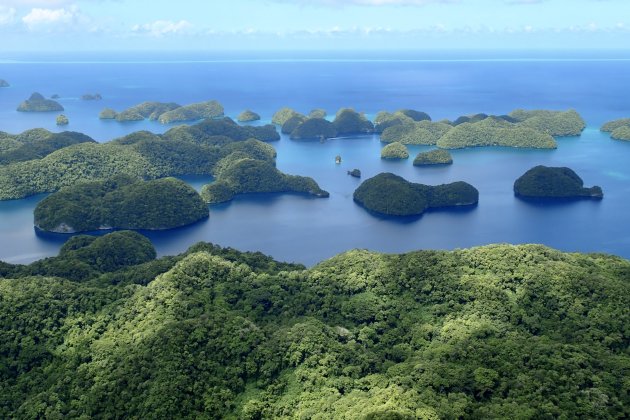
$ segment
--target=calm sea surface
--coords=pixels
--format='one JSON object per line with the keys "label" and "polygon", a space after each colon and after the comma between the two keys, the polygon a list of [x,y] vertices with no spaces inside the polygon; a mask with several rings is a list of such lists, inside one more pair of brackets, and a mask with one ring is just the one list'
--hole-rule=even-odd
{"label": "calm sea surface", "polygon": [[[279,107],[290,106],[304,113],[319,106],[331,113],[347,105],[372,116],[380,110],[411,108],[428,112],[434,120],[479,112],[502,114],[517,108],[576,109],[587,121],[588,127],[581,137],[559,139],[558,150],[518,150],[506,148],[480,148],[453,151],[454,165],[437,168],[415,168],[412,164],[414,154],[429,147],[411,147],[411,159],[399,163],[380,160],[381,143],[376,136],[335,139],[325,142],[294,142],[285,137],[272,145],[278,150],[277,167],[286,173],[310,176],[332,195],[326,200],[293,195],[245,195],[228,204],[212,206],[210,219],[194,225],[166,232],[143,232],[153,241],[161,255],[180,253],[197,241],[207,241],[244,250],[258,250],[282,260],[302,262],[309,265],[354,247],[387,252],[401,252],[419,249],[450,249],[495,243],[541,243],[566,251],[606,252],[630,258],[630,143],[614,141],[597,129],[606,120],[630,116],[630,54],[613,52],[577,56],[566,53],[507,55],[484,53],[439,54],[433,53],[326,55],[322,54],[238,55],[104,56],[0,56],[0,77],[10,82],[12,87],[0,90],[0,131],[15,133],[39,126],[56,132],[55,114],[27,114],[14,111],[18,104],[36,90],[47,96],[58,94],[71,124],[65,129],[84,132],[103,142],[142,129],[160,133],[170,128],[155,122],[121,123],[98,120],[98,112],[106,106],[119,110],[146,100],[173,101],[184,104],[217,98],[225,106],[227,115],[234,117],[247,107],[261,114],[265,124]],[[388,170],[415,182],[438,184],[462,180],[472,184],[480,190],[480,204],[474,209],[430,212],[419,218],[392,219],[372,216],[353,202],[352,193],[361,181],[346,175],[347,169],[360,168],[364,179]],[[68,236],[35,233],[31,213],[42,195],[22,200],[0,202],[0,259],[11,262],[26,262],[55,254]],[[513,180],[537,164],[572,167],[588,185],[601,185],[605,194],[604,200],[535,205],[513,197]],[[102,93],[103,101],[80,101],[83,93]],[[184,178],[198,189],[210,179],[201,177]],[[344,159],[340,166],[333,163],[337,153]]]}

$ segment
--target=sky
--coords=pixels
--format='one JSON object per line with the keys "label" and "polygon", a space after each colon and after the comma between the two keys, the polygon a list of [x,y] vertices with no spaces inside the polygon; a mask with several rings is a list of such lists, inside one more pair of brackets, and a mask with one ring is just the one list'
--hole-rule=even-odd
{"label": "sky", "polygon": [[228,0],[0,0],[0,51],[203,50],[264,50],[479,49],[630,49],[630,0]]}

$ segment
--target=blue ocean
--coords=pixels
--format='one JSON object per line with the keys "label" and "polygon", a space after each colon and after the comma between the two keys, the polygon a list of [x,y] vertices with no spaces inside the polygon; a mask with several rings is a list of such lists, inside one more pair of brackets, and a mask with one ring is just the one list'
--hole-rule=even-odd
{"label": "blue ocean", "polygon": [[[317,199],[296,195],[244,195],[227,204],[210,207],[210,219],[178,230],[145,233],[154,243],[160,255],[178,254],[200,240],[244,250],[261,251],[278,259],[311,265],[344,251],[357,248],[393,253],[424,249],[453,249],[496,243],[540,243],[565,251],[600,252],[630,257],[630,142],[615,141],[598,129],[604,121],[630,116],[630,52],[529,52],[440,52],[270,53],[17,54],[0,53],[0,78],[8,81],[12,87],[0,89],[0,131],[15,133],[37,127],[60,131],[55,124],[56,113],[17,113],[17,105],[35,91],[47,96],[58,94],[71,124],[63,129],[84,132],[102,143],[140,129],[161,133],[170,128],[157,122],[122,123],[98,120],[99,111],[106,107],[121,110],[147,100],[185,104],[215,99],[224,104],[226,115],[234,117],[247,108],[262,115],[261,124],[268,123],[276,110],[286,105],[305,113],[314,108],[325,108],[331,116],[341,107],[351,107],[372,117],[379,111],[411,108],[427,112],[436,120],[474,113],[505,114],[516,108],[565,110],[573,107],[586,119],[588,127],[580,137],[560,138],[557,150],[525,150],[506,148],[473,148],[453,151],[453,166],[423,169],[412,165],[414,154],[429,147],[410,147],[412,158],[401,162],[381,161],[378,135],[335,139],[324,142],[297,142],[284,137],[273,145],[278,152],[277,167],[286,173],[313,177],[331,198]],[[411,181],[434,185],[461,180],[474,185],[480,192],[479,206],[469,209],[433,211],[415,218],[376,217],[354,203],[351,196],[361,181],[346,175],[352,168],[360,168],[364,179],[385,171],[396,173]],[[33,226],[33,210],[42,195],[21,200],[0,202],[0,260],[23,263],[56,254],[68,236],[37,233]],[[605,195],[604,200],[551,203],[525,202],[513,197],[513,182],[525,171],[536,165],[572,167],[588,185],[601,185]],[[79,98],[85,93],[101,93],[103,101],[84,101]],[[197,188],[212,179],[201,177],[183,178]],[[334,164],[335,155],[342,155],[342,165]]]}

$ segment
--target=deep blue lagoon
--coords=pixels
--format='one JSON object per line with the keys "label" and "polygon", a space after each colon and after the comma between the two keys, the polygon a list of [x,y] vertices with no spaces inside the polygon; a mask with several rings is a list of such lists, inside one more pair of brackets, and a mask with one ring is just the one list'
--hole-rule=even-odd
{"label": "deep blue lagoon", "polygon": [[[199,240],[244,250],[262,251],[279,259],[311,264],[351,248],[364,248],[386,252],[401,252],[419,249],[452,249],[500,242],[517,243],[540,243],[567,251],[604,252],[630,258],[630,143],[612,140],[597,129],[605,121],[630,115],[630,55],[617,52],[593,53],[502,54],[486,52],[474,53],[322,54],[214,54],[107,56],[0,56],[0,77],[10,82],[12,87],[0,90],[0,131],[14,133],[40,126],[56,132],[55,114],[25,114],[14,111],[18,104],[36,90],[47,96],[58,93],[71,123],[65,129],[84,132],[103,142],[140,129],[161,132],[171,128],[152,121],[125,124],[97,119],[100,109],[109,107],[120,110],[146,100],[173,101],[183,104],[218,99],[232,118],[248,107],[262,115],[264,124],[283,105],[305,112],[320,106],[332,114],[339,108],[348,106],[372,116],[378,111],[411,108],[427,112],[436,120],[479,112],[503,114],[516,108],[577,109],[589,125],[581,137],[558,139],[558,150],[524,150],[505,148],[483,148],[454,150],[452,167],[418,168],[411,165],[414,154],[429,147],[410,147],[412,158],[402,162],[381,161],[378,136],[333,139],[326,142],[294,142],[285,137],[272,145],[278,150],[277,168],[287,173],[311,176],[332,195],[326,200],[293,195],[264,195],[242,196],[230,203],[211,207],[210,219],[191,226],[167,232],[146,232],[162,255],[180,253]],[[463,180],[480,189],[480,203],[474,209],[430,212],[419,218],[397,219],[373,216],[352,202],[352,193],[361,181],[345,174],[349,169],[360,168],[364,179],[388,170],[415,182],[438,184]],[[68,236],[36,234],[32,222],[32,211],[43,195],[21,200],[0,202],[0,259],[11,262],[26,262],[55,254]],[[569,166],[583,178],[587,186],[600,185],[606,197],[601,201],[562,202],[557,204],[525,202],[513,197],[513,181],[533,165]],[[80,101],[82,93],[102,93],[103,101]],[[193,177],[184,179],[198,188],[209,179]],[[333,163],[337,153],[344,159],[340,166]]]}

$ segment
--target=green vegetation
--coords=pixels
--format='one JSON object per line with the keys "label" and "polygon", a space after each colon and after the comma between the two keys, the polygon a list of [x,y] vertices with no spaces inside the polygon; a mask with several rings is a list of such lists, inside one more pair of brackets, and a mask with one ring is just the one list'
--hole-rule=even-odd
{"label": "green vegetation", "polygon": [[361,134],[371,133],[374,128],[373,124],[362,114],[348,108],[345,108],[338,111],[334,120],[333,123],[337,131],[337,135],[341,136]]}
{"label": "green vegetation", "polygon": [[295,115],[286,120],[285,122],[281,127],[281,132],[284,134],[290,134],[301,124],[307,120],[307,117],[305,117],[301,115]]}
{"label": "green vegetation", "polygon": [[97,93],[93,94],[86,94],[82,95],[81,99],[84,100],[90,101],[97,100],[101,100],[103,99],[101,94]]}
{"label": "green vegetation", "polygon": [[0,88],[3,88],[10,87],[10,85],[6,80],[2,79],[0,79]]}
{"label": "green vegetation", "polygon": [[[120,113],[116,114],[115,119],[120,122],[131,121],[140,121],[145,119],[156,120],[166,112],[177,109],[181,107],[179,104],[175,103],[149,102],[143,102],[143,103],[136,105],[125,110]],[[111,111],[106,114],[111,115]]]}
{"label": "green vegetation", "polygon": [[389,144],[382,148],[381,153],[381,159],[406,159],[409,157],[409,153],[405,145],[398,142],[394,142]]}
{"label": "green vegetation", "polygon": [[519,121],[519,126],[532,128],[538,131],[546,133],[553,136],[579,136],[586,126],[585,122],[579,114],[575,110],[561,111],[534,110],[529,111],[519,109],[510,113],[509,116]]}
{"label": "green vegetation", "polygon": [[374,131],[377,133],[381,133],[387,128],[392,126],[422,121],[431,121],[431,117],[426,113],[419,111],[407,109],[399,110],[393,113],[382,111],[376,115],[374,123]]}
{"label": "green vegetation", "polygon": [[453,128],[449,125],[441,122],[432,122],[427,120],[423,120],[418,122],[410,121],[403,122],[399,124],[395,124],[385,128],[381,135],[381,141],[386,143],[397,142],[405,144],[434,145],[447,133]]}
{"label": "green vegetation", "polygon": [[81,133],[66,131],[59,133],[53,133],[44,129],[32,129],[16,135],[0,132],[0,164],[4,164],[40,159],[60,149],[70,146],[83,143],[96,143],[93,139],[88,136]]}
{"label": "green vegetation", "polygon": [[49,99],[45,99],[41,94],[36,92],[37,93],[33,93],[29,99],[23,102],[18,106],[17,111],[22,112],[55,112],[64,111],[64,108],[57,102],[53,100]]}
{"label": "green vegetation", "polygon": [[116,119],[118,115],[116,111],[110,108],[106,108],[101,111],[99,115],[99,119]]}
{"label": "green vegetation", "polygon": [[261,160],[243,156],[241,153],[236,152],[229,155],[216,165],[215,172],[215,182],[202,187],[201,195],[205,201],[212,204],[230,201],[236,194],[283,192],[308,194],[318,197],[329,197],[328,192],[322,190],[312,178],[285,174],[275,168],[274,163],[268,160]]}
{"label": "green vegetation", "polygon": [[316,108],[316,109],[311,110],[308,115],[309,118],[324,118],[328,115],[327,114],[326,110],[320,108]]}
{"label": "green vegetation", "polygon": [[208,217],[208,208],[197,192],[184,182],[174,178],[166,178],[148,181],[135,180],[128,177],[120,176],[106,181],[97,181],[82,183],[62,189],[42,200],[35,209],[34,214],[35,225],[42,230],[60,233],[71,233],[104,229],[138,229],[157,230],[174,228],[186,225]]}
{"label": "green vegetation", "polygon": [[618,140],[625,140],[630,141],[630,126],[623,126],[616,128],[611,134],[611,138]]}
{"label": "green vegetation", "polygon": [[413,163],[414,166],[441,165],[445,165],[452,164],[453,160],[451,154],[446,150],[440,149],[436,149],[430,151],[418,153]]}
{"label": "green vegetation", "polygon": [[69,120],[66,115],[61,114],[56,117],[56,125],[60,126],[64,126],[69,124]]}
{"label": "green vegetation", "polygon": [[[89,143],[77,144],[57,150],[51,153],[31,158],[29,162],[16,162],[10,159],[11,164],[0,166],[0,200],[21,198],[38,193],[56,191],[64,187],[87,181],[105,180],[117,175],[127,175],[133,178],[152,179],[170,176],[211,174],[215,164],[224,157],[236,150],[252,154],[254,158],[259,158],[261,149],[271,149],[275,157],[274,148],[252,139],[277,140],[279,136],[273,125],[260,127],[240,126],[229,118],[218,120],[206,120],[196,125],[176,127],[161,135],[156,135],[145,131],[137,132],[104,144]],[[10,138],[9,147],[15,146],[14,141]]]}
{"label": "green vegetation", "polygon": [[437,141],[437,146],[441,148],[450,149],[469,147],[490,146],[518,147],[537,148],[557,148],[556,142],[550,134],[542,132],[530,127],[525,127],[520,124],[513,124],[498,118],[490,117],[475,123],[465,122],[456,126],[449,131]]}
{"label": "green vegetation", "polygon": [[327,120],[319,118],[308,118],[294,129],[290,136],[291,139],[298,140],[319,139],[321,140],[336,137],[338,133],[334,124]]}
{"label": "green vegetation", "polygon": [[412,183],[399,176],[389,173],[382,173],[363,182],[354,193],[354,201],[369,210],[378,213],[394,216],[406,216],[419,215],[432,208],[475,205],[478,201],[478,191],[471,185],[461,181],[442,185],[434,186]]}
{"label": "green vegetation", "polygon": [[248,122],[257,121],[261,119],[260,115],[250,110],[245,110],[247,111],[243,111],[237,118],[237,122]]}
{"label": "green vegetation", "polygon": [[626,126],[630,127],[630,118],[623,118],[621,119],[614,120],[606,123],[600,128],[601,131],[606,132],[612,132],[619,128]]}
{"label": "green vegetation", "polygon": [[224,113],[224,107],[218,102],[213,100],[205,102],[192,104],[180,107],[173,110],[162,113],[158,118],[158,121],[163,124],[168,124],[172,123],[194,121],[204,119],[213,119],[223,117]]}
{"label": "green vegetation", "polygon": [[496,245],[457,251],[419,251],[398,256],[351,250],[307,270],[301,266],[279,263],[259,253],[244,253],[200,243],[181,256],[154,259],[155,252],[146,239],[130,232],[118,232],[98,238],[78,237],[71,239],[58,256],[26,266],[1,265],[0,291],[0,418],[209,418],[242,419],[291,418],[430,419],[447,418],[582,418],[613,419],[630,417],[628,336],[630,288],[630,261],[602,255],[565,254],[539,245]]}
{"label": "green vegetation", "polygon": [[514,191],[517,196],[529,198],[588,198],[599,199],[603,198],[603,194],[602,190],[598,185],[590,188],[584,188],[582,179],[572,170],[565,167],[556,167],[536,166],[517,179],[514,184]]}
{"label": "green vegetation", "polygon": [[286,121],[295,116],[300,116],[304,117],[303,115],[292,109],[287,107],[284,107],[277,111],[272,117],[272,123],[278,125],[282,126]]}
{"label": "green vegetation", "polygon": [[361,172],[360,170],[355,168],[355,169],[352,170],[347,172],[348,174],[349,175],[353,177],[360,178],[361,176]]}

